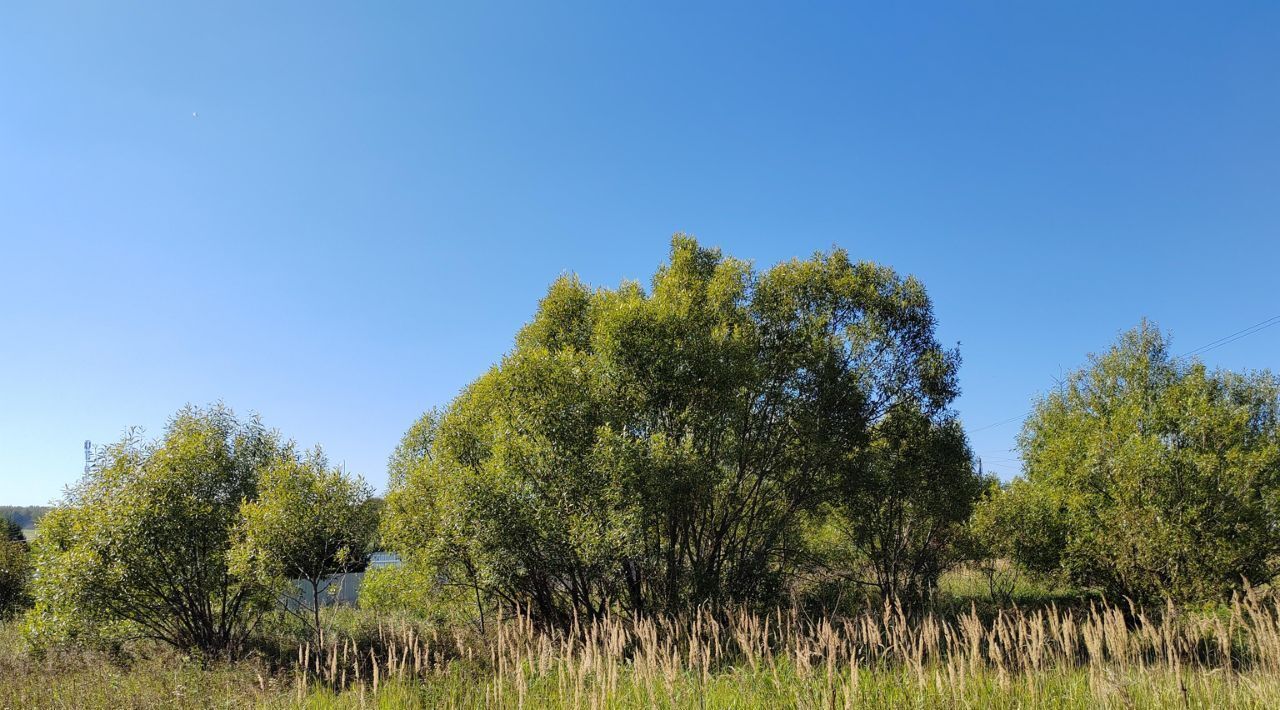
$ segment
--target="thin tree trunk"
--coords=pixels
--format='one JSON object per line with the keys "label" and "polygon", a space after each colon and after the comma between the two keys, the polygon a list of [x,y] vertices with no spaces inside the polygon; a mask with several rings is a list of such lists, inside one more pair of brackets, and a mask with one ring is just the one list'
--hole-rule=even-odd
{"label": "thin tree trunk", "polygon": [[321,624],[320,601],[320,580],[316,579],[312,581],[313,587],[312,593],[313,605],[313,613],[314,623],[317,645],[317,649],[323,648],[323,633]]}

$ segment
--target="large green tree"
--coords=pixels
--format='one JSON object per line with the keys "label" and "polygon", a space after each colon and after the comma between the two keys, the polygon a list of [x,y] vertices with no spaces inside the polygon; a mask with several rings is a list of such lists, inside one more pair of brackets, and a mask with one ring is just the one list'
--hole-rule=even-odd
{"label": "large green tree", "polygon": [[853,490],[866,473],[865,451],[879,424],[896,411],[911,411],[927,422],[940,420],[956,391],[957,355],[936,343],[930,302],[919,283],[876,264],[853,263],[842,250],[784,263],[762,272],[679,235],[648,290],[633,282],[614,289],[590,289],[571,276],[556,280],[509,355],[465,390],[438,419],[409,433],[388,500],[385,535],[414,564],[428,563],[444,582],[477,594],[529,606],[550,622],[617,609],[660,612],[702,602],[773,599],[785,578],[804,557],[803,525],[840,491]]}
{"label": "large green tree", "polygon": [[1141,600],[1218,598],[1241,585],[1243,580],[1268,581],[1275,575],[1280,543],[1280,381],[1272,374],[1210,371],[1200,362],[1172,357],[1165,335],[1147,322],[1124,334],[1108,352],[1090,358],[1089,366],[1072,374],[1061,388],[1042,398],[1026,423],[1020,441],[1027,479],[1019,496],[1032,508],[1020,517],[1037,529],[1062,531],[1051,536],[1027,532],[1022,556],[1041,569],[1054,562],[1077,582]]}
{"label": "large green tree", "polygon": [[218,405],[205,409],[186,407],[171,419],[161,440],[149,442],[134,432],[106,448],[80,482],[68,490],[62,503],[42,518],[34,546],[36,570],[31,628],[38,643],[78,636],[149,637],[206,657],[236,655],[259,617],[274,600],[258,584],[233,574],[228,564],[229,550],[240,519],[241,502],[256,497],[260,473],[283,452],[277,435],[265,429],[256,418],[241,421],[228,408]]}

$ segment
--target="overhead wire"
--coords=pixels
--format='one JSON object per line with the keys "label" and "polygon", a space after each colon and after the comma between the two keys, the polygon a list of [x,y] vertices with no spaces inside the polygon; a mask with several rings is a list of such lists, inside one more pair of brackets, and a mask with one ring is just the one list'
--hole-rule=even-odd
{"label": "overhead wire", "polygon": [[[1250,336],[1276,325],[1280,325],[1280,315],[1276,315],[1243,329],[1222,337],[1195,349],[1174,357],[1173,360],[1181,360],[1200,355]],[[1025,418],[1032,413],[1033,409],[1004,420],[969,430],[970,434],[976,433],[1002,426]]]}

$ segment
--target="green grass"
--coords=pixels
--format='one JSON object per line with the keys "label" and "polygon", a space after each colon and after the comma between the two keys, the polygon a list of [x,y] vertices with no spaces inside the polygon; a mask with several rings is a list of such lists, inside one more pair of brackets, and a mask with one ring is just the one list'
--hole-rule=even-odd
{"label": "green grass", "polygon": [[1052,708],[1137,707],[1280,708],[1280,680],[1273,676],[1249,674],[1231,676],[1198,672],[1175,678],[1165,673],[1139,672],[1092,677],[1084,670],[1054,670],[1017,678],[1002,678],[990,672],[969,676],[962,685],[953,685],[942,675],[920,679],[901,673],[862,671],[855,686],[846,671],[838,678],[837,691],[829,693],[824,678],[803,678],[787,670],[775,674],[734,667],[704,680],[685,672],[665,684],[638,682],[628,673],[621,674],[615,688],[605,693],[592,677],[581,692],[551,676],[532,679],[522,695],[513,685],[500,686],[484,679],[455,673],[426,680],[384,682],[376,693],[368,686],[336,693],[320,688],[299,689],[282,677],[259,678],[250,664],[208,670],[178,661],[146,662],[125,669],[111,666],[55,670],[0,679],[0,708],[171,708],[250,707],[289,708],[511,707],[730,708],[917,707]]}
{"label": "green grass", "polygon": [[157,708],[251,707],[271,700],[280,691],[273,685],[259,686],[257,668],[251,663],[215,668],[202,668],[160,648],[146,648],[146,657],[129,660],[91,652],[67,652],[36,658],[29,654],[22,638],[20,621],[0,622],[0,707],[6,710],[24,708]]}
{"label": "green grass", "polygon": [[1017,708],[1159,708],[1163,707],[1236,708],[1280,708],[1280,678],[1263,674],[1186,673],[1177,677],[1165,672],[1137,671],[1095,674],[1083,669],[1052,669],[1025,675],[1003,676],[987,669],[955,681],[940,668],[924,668],[922,673],[904,670],[861,670],[855,675],[845,668],[830,679],[824,672],[799,673],[789,663],[770,669],[735,666],[704,676],[686,671],[656,681],[623,669],[614,681],[590,674],[580,678],[563,667],[529,678],[523,691],[513,681],[495,682],[494,677],[457,668],[425,679],[382,682],[376,692],[367,684],[336,693],[315,685],[303,688],[283,674],[265,676],[254,662],[206,669],[174,657],[160,657],[122,667],[108,662],[37,665],[15,675],[6,667],[0,678],[0,708],[228,708],[251,707],[280,708],[478,708],[482,707],[541,708],[611,707],[620,708],[922,708],[945,707]]}
{"label": "green grass", "polygon": [[[380,670],[376,677],[370,664],[334,665],[343,670],[341,682],[329,672],[324,653],[310,672],[296,671],[289,649],[300,635],[282,621],[269,627],[276,648],[241,662],[203,667],[155,644],[132,644],[121,655],[79,650],[37,656],[27,652],[18,620],[0,623],[0,708],[1280,708],[1280,610],[1272,597],[1252,598],[1212,610],[1182,610],[1169,625],[1154,620],[1136,625],[1119,617],[1075,617],[1081,644],[1073,653],[1053,650],[1054,640],[1035,637],[1044,610],[1027,613],[1003,609],[1007,631],[995,634],[988,623],[982,643],[1005,650],[994,655],[986,648],[970,653],[967,644],[922,632],[918,621],[905,626],[885,616],[882,625],[860,631],[784,614],[721,620],[712,632],[704,616],[638,626],[641,629],[606,622],[577,641],[536,631],[521,620],[509,620],[488,638],[443,630],[438,641],[419,618],[337,609],[329,618],[332,635],[343,648],[356,642],[367,655],[375,648]],[[958,573],[944,581],[944,595],[956,606],[978,600],[975,580]],[[1019,602],[1080,597],[1069,590],[1023,588]],[[1216,653],[1216,639],[1235,638],[1226,656]],[[958,632],[965,625],[957,616],[938,620]],[[882,624],[878,614],[852,621]],[[764,635],[748,638],[765,621]],[[1095,639],[1098,650],[1087,649],[1086,639]]]}
{"label": "green grass", "polygon": [[501,687],[478,679],[460,677],[384,684],[376,694],[367,689],[336,694],[317,690],[296,698],[278,700],[313,708],[402,707],[510,707],[547,708],[604,707],[635,708],[922,708],[945,707],[1005,708],[1161,708],[1165,707],[1236,708],[1272,708],[1280,706],[1280,679],[1261,675],[1188,674],[1176,678],[1162,673],[1140,672],[1091,677],[1085,670],[1053,670],[1010,679],[990,672],[971,675],[960,685],[926,671],[924,678],[906,672],[862,671],[854,684],[850,672],[840,673],[832,687],[825,676],[802,676],[787,668],[773,673],[736,667],[704,679],[685,673],[656,686],[623,673],[612,693],[601,693],[602,683],[588,681],[584,689],[576,693],[571,683],[558,682],[555,676],[533,679],[522,696],[514,686]]}

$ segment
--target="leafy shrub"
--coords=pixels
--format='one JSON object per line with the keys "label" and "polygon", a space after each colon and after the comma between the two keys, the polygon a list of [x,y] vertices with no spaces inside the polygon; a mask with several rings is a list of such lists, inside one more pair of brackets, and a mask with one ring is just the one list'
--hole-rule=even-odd
{"label": "leafy shrub", "polygon": [[1015,487],[1005,512],[1015,545],[1014,556],[1031,568],[1058,567],[1077,584],[1100,587],[1110,594],[1149,602],[1166,596],[1179,600],[1221,599],[1250,580],[1268,581],[1276,574],[1280,539],[1280,413],[1280,382],[1273,374],[1209,371],[1202,363],[1171,357],[1165,336],[1147,322],[1122,336],[1109,352],[1091,357],[1090,366],[1072,374],[1062,388],[1043,398],[1026,424],[1020,442],[1028,479]]}
{"label": "leafy shrub", "polygon": [[30,615],[29,634],[38,647],[70,642],[107,643],[126,637],[152,638],[193,654],[229,656],[239,653],[256,620],[274,601],[264,588],[230,573],[228,556],[242,501],[256,497],[259,472],[282,451],[277,435],[264,429],[256,419],[242,422],[221,405],[204,410],[188,406],[172,418],[161,440],[147,443],[135,431],[104,450],[93,467],[57,507],[42,519],[34,546],[36,571],[34,581],[35,606]]}
{"label": "leafy shrub", "polygon": [[241,520],[231,558],[231,570],[237,575],[279,592],[287,601],[285,608],[296,613],[310,625],[317,646],[323,643],[322,606],[328,578],[365,569],[379,522],[371,488],[362,479],[346,475],[341,469],[332,466],[319,448],[299,456],[290,449],[267,465],[258,482],[258,496],[241,504]]}

